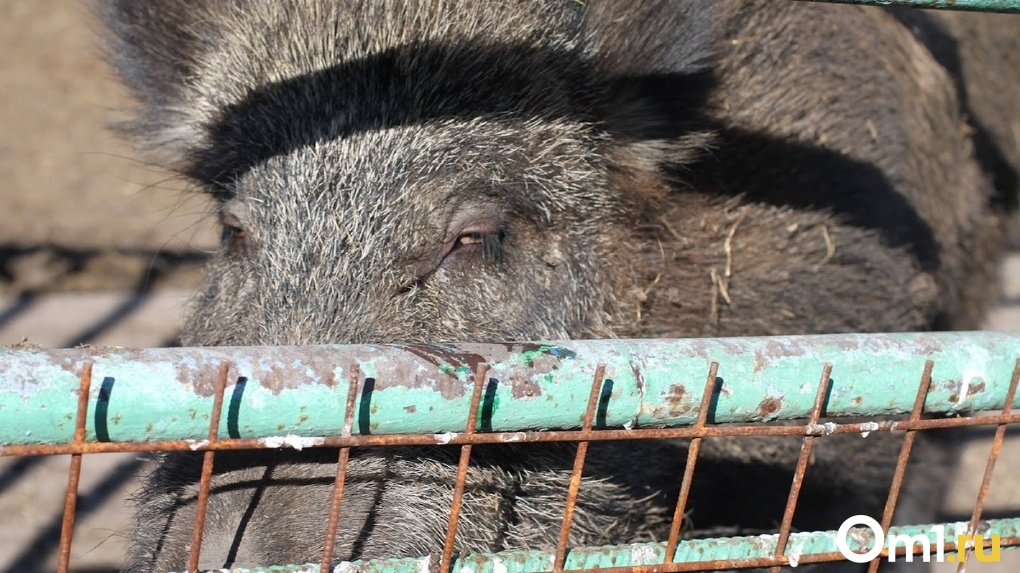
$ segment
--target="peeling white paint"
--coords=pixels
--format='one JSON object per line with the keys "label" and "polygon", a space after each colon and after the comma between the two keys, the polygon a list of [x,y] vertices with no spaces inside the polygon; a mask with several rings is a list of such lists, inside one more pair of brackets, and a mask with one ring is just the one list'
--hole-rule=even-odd
{"label": "peeling white paint", "polygon": [[956,403],[959,407],[966,401],[969,390],[970,382],[972,375],[971,371],[966,371],[962,377],[961,384],[957,397]]}
{"label": "peeling white paint", "polygon": [[789,565],[795,569],[799,564],[799,560],[803,552],[804,541],[801,539],[795,539],[788,550]]}
{"label": "peeling white paint", "polygon": [[201,440],[191,440],[187,440],[190,450],[195,451],[208,445],[209,441],[205,439]]}
{"label": "peeling white paint", "polygon": [[658,561],[655,550],[653,548],[646,545],[633,545],[631,549],[631,565],[647,565],[657,563]]}
{"label": "peeling white paint", "polygon": [[868,422],[860,424],[861,434],[861,438],[867,438],[871,432],[879,430],[879,425],[875,422]]}
{"label": "peeling white paint", "polygon": [[505,443],[512,442],[517,442],[522,441],[526,438],[526,434],[523,432],[515,432],[513,433],[504,433],[500,435],[500,441]]}
{"label": "peeling white paint", "polygon": [[291,434],[284,436],[273,436],[259,439],[259,442],[270,448],[276,448],[289,447],[297,450],[301,450],[307,447],[312,447],[319,446],[324,444],[324,438],[320,437],[303,437]]}
{"label": "peeling white paint", "polygon": [[356,570],[354,564],[348,561],[343,561],[336,565],[333,569],[333,573],[350,573]]}
{"label": "peeling white paint", "polygon": [[499,558],[493,557],[492,560],[493,569],[493,573],[508,573],[508,570],[506,566]]}
{"label": "peeling white paint", "polygon": [[453,432],[448,432],[441,434],[433,434],[437,444],[447,444],[455,438],[457,434]]}
{"label": "peeling white paint", "polygon": [[808,424],[806,427],[809,434],[814,435],[832,435],[837,429],[837,424],[833,422],[827,422],[823,424]]}

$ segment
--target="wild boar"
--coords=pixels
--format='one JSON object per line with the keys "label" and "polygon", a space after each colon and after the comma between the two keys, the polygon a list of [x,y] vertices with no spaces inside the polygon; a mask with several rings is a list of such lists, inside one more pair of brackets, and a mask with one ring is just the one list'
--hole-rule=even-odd
{"label": "wild boar", "polygon": [[[539,2],[253,0],[107,0],[98,8],[110,32],[111,61],[140,104],[126,130],[160,164],[186,176],[216,200],[223,241],[181,336],[184,345],[293,345],[335,343],[507,341],[624,337],[686,337],[927,330],[975,327],[992,292],[992,272],[1015,187],[1017,152],[1004,149],[1017,122],[1017,22],[781,1]],[[318,561],[336,460],[334,451],[218,454],[202,551],[202,568]],[[337,540],[336,559],[439,555],[452,493],[456,453],[439,447],[354,451]],[[554,546],[573,454],[572,445],[477,448],[468,482],[458,552]],[[675,500],[684,445],[652,443],[599,446],[591,455],[570,543],[595,544],[661,539]],[[779,519],[798,442],[707,440],[691,504],[694,529],[709,532],[766,528]],[[880,512],[899,441],[877,437],[821,439],[796,525],[837,527],[846,510]],[[200,460],[191,454],[162,455],[140,496],[132,571],[180,570],[186,564]],[[979,27],[1000,31],[1007,43],[970,48]],[[952,449],[934,447],[926,465],[932,467]],[[988,70],[997,69],[995,91],[982,86]]]}

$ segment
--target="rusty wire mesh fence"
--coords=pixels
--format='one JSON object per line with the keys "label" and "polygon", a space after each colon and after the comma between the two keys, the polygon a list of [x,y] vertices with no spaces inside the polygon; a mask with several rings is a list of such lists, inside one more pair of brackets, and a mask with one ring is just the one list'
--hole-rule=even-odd
{"label": "rusty wire mesh fence", "polygon": [[[954,553],[959,534],[997,535],[1001,548],[1020,546],[1020,517],[982,520],[982,510],[1007,426],[1020,423],[1016,407],[1020,364],[1020,337],[1007,333],[953,333],[914,335],[857,335],[700,340],[602,341],[506,345],[412,345],[144,350],[0,348],[0,456],[72,455],[57,570],[68,569],[82,456],[97,452],[204,451],[188,572],[198,569],[209,489],[217,450],[338,447],[337,471],[319,571],[417,572],[429,567],[442,573],[492,571],[495,564],[512,573],[596,568],[614,573],[759,568],[846,560],[832,532],[792,532],[793,520],[814,444],[832,435],[903,432],[902,445],[880,523],[882,532],[930,535],[930,524],[896,528],[893,517],[917,431],[978,426],[996,427],[970,522],[945,525],[945,552]],[[461,449],[442,555],[421,558],[336,564],[332,555],[351,447],[438,445]],[[577,449],[555,552],[515,551],[485,555],[455,555],[454,544],[472,448],[477,444],[574,442]],[[567,547],[588,446],[591,442],[664,438],[691,440],[668,538],[664,542],[604,548]],[[771,535],[714,539],[686,539],[681,529],[703,440],[735,436],[787,436],[802,442],[779,527]],[[916,542],[893,550],[922,556],[927,547]],[[867,550],[867,539],[847,540],[854,552]],[[869,567],[875,571],[891,549],[885,546]],[[776,420],[801,420],[795,424],[767,424]],[[846,422],[846,416],[873,416]]]}

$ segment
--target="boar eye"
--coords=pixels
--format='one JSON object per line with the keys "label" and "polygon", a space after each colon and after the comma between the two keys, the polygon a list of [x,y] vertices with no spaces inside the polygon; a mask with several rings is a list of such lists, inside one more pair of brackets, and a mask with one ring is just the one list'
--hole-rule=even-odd
{"label": "boar eye", "polygon": [[484,262],[497,262],[502,259],[503,245],[503,234],[500,230],[493,232],[469,232],[460,234],[456,239],[450,254],[459,257],[471,254],[480,255]]}
{"label": "boar eye", "polygon": [[229,213],[224,213],[221,217],[221,222],[223,229],[223,238],[227,246],[234,252],[243,253],[246,239],[246,233],[238,217]]}

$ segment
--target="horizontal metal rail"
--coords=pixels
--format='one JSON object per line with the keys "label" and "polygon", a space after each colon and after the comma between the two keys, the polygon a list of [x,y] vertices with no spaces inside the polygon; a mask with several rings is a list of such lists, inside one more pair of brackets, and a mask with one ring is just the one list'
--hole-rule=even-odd
{"label": "horizontal metal rail", "polygon": [[[399,345],[125,350],[93,348],[54,350],[0,347],[0,456],[31,453],[20,446],[62,444],[50,453],[115,450],[113,442],[164,442],[168,449],[204,449],[220,366],[227,363],[227,391],[218,436],[238,443],[222,442],[217,448],[290,447],[397,444],[402,434],[427,435],[428,443],[466,443],[463,418],[472,396],[470,374],[481,362],[489,366],[477,427],[482,432],[471,441],[546,441],[560,438],[529,435],[539,429],[580,429],[594,371],[604,364],[607,391],[590,435],[565,436],[569,439],[621,439],[620,432],[632,432],[632,438],[653,437],[654,428],[690,426],[696,422],[705,374],[712,362],[720,363],[708,423],[750,423],[807,418],[811,411],[820,363],[832,363],[832,386],[825,403],[826,416],[884,416],[910,413],[919,374],[929,359],[935,364],[923,412],[949,414],[1002,409],[1020,344],[1020,334],[977,332],[714,339],[577,341],[536,344]],[[84,441],[74,440],[80,374],[86,363],[93,366]],[[364,382],[350,438],[341,437],[350,373],[358,371]],[[876,424],[830,425],[789,430],[794,435],[880,430]],[[712,427],[704,435],[775,434],[777,429]],[[939,419],[884,423],[882,430],[939,427]],[[1017,422],[1016,413],[1003,419],[973,419],[967,425]]]}
{"label": "horizontal metal rail", "polygon": [[807,1],[881,6],[898,6],[918,8],[939,9],[1010,13],[1020,13],[1020,0],[802,0]]}
{"label": "horizontal metal rail", "polygon": [[844,434],[860,434],[865,436],[872,432],[892,432],[1020,424],[1019,414],[921,420],[917,421],[883,421],[784,426],[754,424],[742,425],[710,426],[700,429],[687,427],[638,429],[582,430],[474,433],[452,432],[429,434],[338,436],[273,436],[266,438],[243,439],[143,441],[130,441],[52,444],[29,444],[0,446],[0,456],[53,455],[166,451],[218,451],[292,448],[297,450],[316,447],[368,447],[521,443],[534,443],[655,439],[674,439],[769,436],[814,436]]}
{"label": "horizontal metal rail", "polygon": [[[564,570],[597,570],[601,573],[666,573],[686,571],[705,571],[743,567],[785,566],[845,560],[837,546],[837,531],[791,533],[784,556],[775,556],[778,534],[685,540],[680,544],[671,564],[662,564],[666,554],[666,543],[647,543],[617,546],[572,548],[566,558]],[[538,551],[507,551],[493,554],[472,554],[455,560],[451,569],[459,573],[540,573],[552,570],[554,553]],[[382,559],[338,563],[331,568],[334,573],[423,573],[433,564],[431,557],[397,559]],[[1016,549],[1020,544],[1020,518],[989,520],[981,523],[980,531],[985,540],[989,540],[991,535],[998,535],[1001,549]],[[925,536],[931,541],[930,556],[935,560],[935,544],[938,537],[932,525],[892,526],[887,533],[892,535]],[[957,535],[968,533],[968,522],[946,523],[943,533],[945,555],[951,560],[956,560]],[[234,569],[230,573],[298,573],[319,571],[319,564],[309,564],[266,568]],[[847,536],[847,548],[862,554],[874,544],[874,535],[865,529],[859,534],[854,532]],[[925,547],[918,544],[911,547],[912,561],[920,561]],[[896,545],[897,561],[904,561],[907,549],[901,542]],[[884,541],[883,560],[889,553],[889,548]],[[988,541],[984,553],[989,554]]]}

